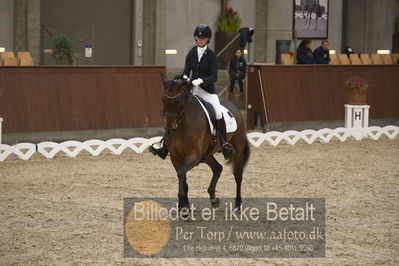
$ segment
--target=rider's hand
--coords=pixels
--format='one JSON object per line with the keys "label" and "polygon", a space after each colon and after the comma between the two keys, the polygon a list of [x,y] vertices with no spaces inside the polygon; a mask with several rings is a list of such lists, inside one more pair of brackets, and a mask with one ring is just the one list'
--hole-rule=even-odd
{"label": "rider's hand", "polygon": [[203,80],[200,78],[198,78],[194,80],[193,79],[192,83],[194,86],[198,86],[202,84],[203,84]]}
{"label": "rider's hand", "polygon": [[183,79],[183,75],[181,74],[179,74],[175,76],[174,79],[177,80]]}
{"label": "rider's hand", "polygon": [[184,80],[187,82],[191,81],[190,80],[187,75],[183,75],[182,78]]}

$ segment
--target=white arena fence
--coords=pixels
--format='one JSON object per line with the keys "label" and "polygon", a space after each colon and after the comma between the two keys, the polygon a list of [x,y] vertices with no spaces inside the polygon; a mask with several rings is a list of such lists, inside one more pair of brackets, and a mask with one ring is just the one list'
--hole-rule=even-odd
{"label": "white arena fence", "polygon": [[[114,154],[120,154],[127,149],[130,149],[137,153],[142,153],[151,145],[160,141],[162,137],[154,137],[149,139],[136,137],[126,140],[125,139],[95,140],[90,140],[82,142],[76,141],[66,141],[61,143],[49,142],[42,142],[38,144],[26,143],[21,143],[14,145],[10,145],[0,144],[0,161],[4,161],[8,157],[13,154],[24,160],[28,160],[34,153],[39,153],[46,158],[52,158],[61,151],[69,157],[75,157],[83,150],[94,156],[98,156],[106,149]],[[343,142],[350,139],[355,140],[369,139],[378,140],[383,134],[390,139],[396,138],[399,133],[399,127],[395,126],[378,127],[375,126],[362,129],[343,128],[314,130],[295,131],[293,130],[282,132],[273,131],[265,133],[253,132],[247,134],[249,142],[255,147],[259,147],[264,143],[272,146],[276,146],[282,143],[286,143],[293,145],[302,140],[309,144],[317,142],[327,143],[334,139]]]}

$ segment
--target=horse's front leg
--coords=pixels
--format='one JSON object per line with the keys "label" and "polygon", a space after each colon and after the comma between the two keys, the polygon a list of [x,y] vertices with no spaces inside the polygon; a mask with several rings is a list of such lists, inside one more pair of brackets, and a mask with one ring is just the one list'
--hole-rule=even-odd
{"label": "horse's front leg", "polygon": [[178,182],[179,182],[178,189],[178,197],[179,201],[178,206],[179,210],[183,208],[189,207],[188,194],[188,186],[187,181],[186,174],[188,170],[188,165],[184,164],[177,170]]}
{"label": "horse's front leg", "polygon": [[188,191],[188,187],[187,180],[186,176],[187,172],[195,166],[195,162],[194,160],[190,160],[183,163],[177,167],[177,173],[179,185],[178,188],[178,198],[179,200],[178,207],[180,211],[183,208],[189,208]]}
{"label": "horse's front leg", "polygon": [[218,207],[219,205],[219,200],[216,196],[216,185],[223,169],[222,165],[219,164],[214,157],[210,155],[208,157],[205,162],[212,170],[213,174],[212,179],[208,188],[208,192],[210,196],[210,200],[212,207]]}

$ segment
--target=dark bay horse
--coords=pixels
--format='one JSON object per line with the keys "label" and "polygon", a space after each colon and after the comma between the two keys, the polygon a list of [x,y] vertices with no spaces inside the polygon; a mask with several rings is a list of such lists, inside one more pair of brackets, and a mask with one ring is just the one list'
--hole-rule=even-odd
{"label": "dark bay horse", "polygon": [[[179,185],[178,188],[179,209],[185,208],[189,208],[188,191],[188,186],[186,176],[187,172],[202,162],[207,164],[211,168],[213,175],[208,190],[212,206],[217,207],[219,203],[219,199],[215,195],[216,189],[216,185],[223,169],[222,165],[218,163],[213,154],[221,150],[221,146],[219,138],[212,136],[209,128],[209,124],[206,116],[199,102],[190,92],[190,85],[182,79],[166,80],[164,75],[161,76],[164,86],[164,94],[162,98],[163,106],[163,116],[165,120],[165,127],[166,133],[163,145],[167,145],[172,163],[177,173]],[[233,145],[235,151],[229,161],[232,165],[234,175],[236,183],[236,193],[235,208],[241,207],[241,186],[244,168],[249,159],[250,153],[249,144],[246,137],[246,131],[243,119],[239,110],[231,103],[222,101],[221,103],[226,107],[235,118],[237,122],[237,130],[233,133],[228,135],[229,142]]]}

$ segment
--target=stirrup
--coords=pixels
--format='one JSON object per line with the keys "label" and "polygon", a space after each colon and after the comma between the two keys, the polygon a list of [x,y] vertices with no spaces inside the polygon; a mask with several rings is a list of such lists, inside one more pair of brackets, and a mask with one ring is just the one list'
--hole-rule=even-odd
{"label": "stirrup", "polygon": [[231,158],[231,157],[234,153],[234,147],[229,143],[227,142],[222,144],[222,153],[225,159],[226,160],[232,159]]}

